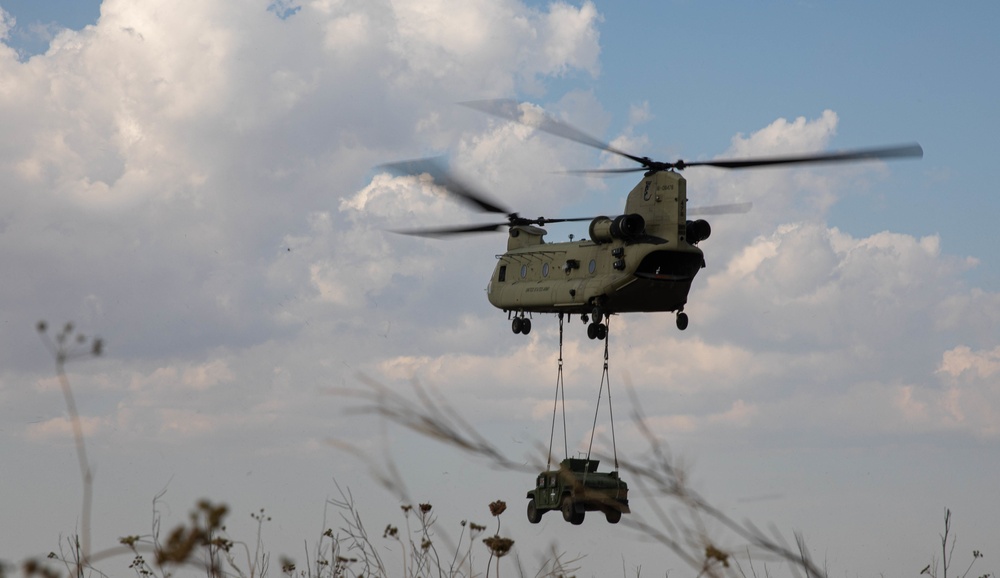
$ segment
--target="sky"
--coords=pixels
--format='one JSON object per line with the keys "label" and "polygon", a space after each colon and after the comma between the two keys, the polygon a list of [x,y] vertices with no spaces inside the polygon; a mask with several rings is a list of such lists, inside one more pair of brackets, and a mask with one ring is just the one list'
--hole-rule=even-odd
{"label": "sky", "polygon": [[[1000,263],[993,237],[1000,206],[992,171],[999,120],[1000,6],[983,0],[948,6],[927,2],[558,2],[507,0],[192,0],[0,1],[0,272],[0,558],[11,563],[51,551],[80,524],[81,486],[71,427],[50,352],[35,331],[39,320],[103,339],[104,355],[67,365],[94,473],[93,549],[115,546],[120,535],[149,534],[155,495],[167,526],[182,522],[200,497],[229,504],[232,534],[249,539],[257,529],[249,513],[267,509],[263,538],[271,552],[297,558],[340,514],[326,502],[348,488],[370,529],[402,524],[401,503],[433,503],[441,533],[457,537],[462,519],[492,524],[488,503],[506,500],[503,529],[530,575],[551,546],[581,560],[578,576],[688,572],[683,563],[624,524],[612,527],[593,514],[578,528],[550,513],[535,527],[522,514],[534,475],[505,469],[357,411],[358,401],[337,393],[372,381],[414,399],[414,382],[434,391],[513,459],[535,465],[549,438],[558,346],[556,318],[536,315],[530,336],[513,335],[506,314],[489,306],[484,289],[506,241],[502,232],[447,241],[399,236],[389,230],[488,221],[410,178],[385,174],[380,163],[444,154],[459,173],[524,216],[619,215],[634,176],[598,179],[559,174],[570,169],[622,166],[621,159],[456,105],[460,101],[507,97],[531,103],[624,151],[665,161],[787,154],[919,142],[923,159],[788,169],[686,169],[690,206],[752,201],[750,214],[717,216],[686,309],[692,325],[679,333],[669,313],[614,316],[610,360],[618,455],[635,462],[649,459],[649,449],[630,415],[630,387],[652,431],[687,465],[692,486],[729,516],[802,537],[832,576],[914,576],[939,553],[944,511],[951,508],[960,567],[982,550],[976,573],[997,572],[1000,458]],[[601,376],[601,348],[575,319],[566,326],[565,376],[570,453],[587,450]],[[402,498],[375,483],[368,463],[342,448],[345,443],[397,464],[409,493]],[[548,241],[586,236],[585,224],[550,226]],[[633,519],[648,519],[654,497],[633,489]],[[602,413],[596,448],[608,454],[608,424]],[[104,564],[111,576],[128,570],[124,557]],[[721,544],[745,560],[744,543]],[[488,556],[481,546],[475,570],[483,573]]]}

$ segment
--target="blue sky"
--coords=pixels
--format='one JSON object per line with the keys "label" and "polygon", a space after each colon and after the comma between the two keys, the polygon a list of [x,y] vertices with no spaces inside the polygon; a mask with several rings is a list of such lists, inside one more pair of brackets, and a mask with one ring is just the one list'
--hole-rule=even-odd
{"label": "blue sky", "polygon": [[26,57],[45,52],[53,30],[64,28],[78,30],[88,25],[96,24],[100,11],[100,1],[48,0],[40,2],[25,0],[15,0],[2,4],[4,10],[16,18],[17,24],[11,31],[8,45],[14,47]]}
{"label": "blue sky", "polygon": [[[246,513],[265,507],[274,520],[264,537],[274,552],[296,553],[321,528],[324,500],[348,486],[372,528],[399,522],[400,497],[373,484],[366,464],[329,444],[334,439],[398,460],[412,500],[435,503],[443,530],[463,520],[489,521],[486,503],[507,500],[504,522],[527,569],[553,543],[572,556],[584,553],[582,576],[633,573],[687,572],[681,563],[622,526],[612,530],[596,517],[577,529],[550,515],[537,527],[525,522],[523,496],[534,476],[496,470],[487,463],[352,413],[331,388],[359,386],[361,374],[408,396],[414,380],[434,388],[512,457],[531,463],[549,432],[557,339],[555,319],[538,316],[530,337],[512,335],[505,314],[490,307],[483,291],[505,237],[487,234],[453,243],[396,236],[386,230],[475,222],[481,217],[413,182],[373,168],[384,162],[448,153],[455,169],[525,216],[617,214],[634,178],[586,179],[556,173],[619,162],[596,151],[459,107],[456,101],[511,97],[535,104],[626,151],[666,161],[802,152],[920,142],[924,159],[830,167],[741,171],[685,170],[691,205],[752,201],[750,214],[718,216],[687,308],[692,327],[680,334],[667,314],[617,316],[611,368],[618,416],[628,414],[624,383],[632,384],[653,430],[689,463],[695,488],[730,515],[802,535],[833,575],[898,576],[917,573],[938,553],[943,509],[952,508],[960,558],[976,548],[988,554],[977,573],[994,572],[1000,440],[1000,259],[993,248],[999,201],[991,169],[1000,122],[997,3],[861,2],[560,2],[506,0],[233,2],[227,0],[0,2],[8,17],[0,26],[0,183],[0,270],[7,272],[0,290],[0,519],[28,522],[0,527],[0,559],[15,561],[50,550],[79,523],[77,468],[68,421],[48,353],[33,333],[39,318],[105,338],[106,356],[70,365],[95,470],[94,548],[149,528],[150,500],[166,487],[168,523],[180,520],[200,496],[229,502],[243,537],[255,529]],[[571,452],[587,446],[601,366],[600,352],[575,320],[567,328],[567,388]],[[648,455],[636,427],[616,421],[620,453],[639,461]],[[549,240],[586,235],[586,225],[551,226]],[[634,493],[635,516],[648,515],[651,496]]]}

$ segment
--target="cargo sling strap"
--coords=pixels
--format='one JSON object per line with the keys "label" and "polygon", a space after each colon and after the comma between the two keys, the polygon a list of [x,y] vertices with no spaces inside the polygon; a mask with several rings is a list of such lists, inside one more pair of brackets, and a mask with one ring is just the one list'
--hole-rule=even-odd
{"label": "cargo sling strap", "polygon": [[[553,408],[553,413],[547,462],[547,468],[552,466],[552,450],[558,410],[561,401],[565,457],[569,457],[565,405],[565,398],[563,373],[564,315],[559,313],[559,348],[558,369]],[[594,420],[586,459],[590,459],[601,401],[606,384],[607,390],[613,453],[616,471],[619,467],[616,444],[609,372],[609,351],[610,329],[607,336],[604,340],[604,360],[602,378],[600,386]],[[610,328],[610,316],[607,324]]]}

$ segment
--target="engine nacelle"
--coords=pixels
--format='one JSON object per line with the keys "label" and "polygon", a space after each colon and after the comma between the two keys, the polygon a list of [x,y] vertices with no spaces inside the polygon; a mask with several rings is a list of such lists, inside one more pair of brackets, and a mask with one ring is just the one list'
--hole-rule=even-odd
{"label": "engine nacelle", "polygon": [[589,233],[592,240],[599,243],[611,242],[616,239],[628,241],[635,240],[642,236],[645,230],[645,220],[640,214],[619,215],[613,219],[604,216],[595,218],[590,224]]}
{"label": "engine nacelle", "polygon": [[693,221],[688,220],[686,223],[686,231],[685,236],[688,243],[695,245],[704,240],[708,239],[711,234],[711,226],[707,221],[700,219],[699,220]]}

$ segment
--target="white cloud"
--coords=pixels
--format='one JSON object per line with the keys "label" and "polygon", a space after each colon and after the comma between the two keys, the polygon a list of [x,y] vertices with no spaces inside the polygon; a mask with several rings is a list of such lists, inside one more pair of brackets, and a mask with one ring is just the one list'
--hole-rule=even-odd
{"label": "white cloud", "polygon": [[652,114],[650,110],[650,106],[648,101],[644,101],[640,104],[632,104],[629,108],[629,125],[634,127],[635,126],[647,122],[652,118]]}
{"label": "white cloud", "polygon": [[944,352],[937,370],[938,374],[947,385],[947,389],[935,396],[940,410],[952,421],[955,428],[988,438],[1000,438],[1000,379],[1000,346],[989,350],[974,350],[968,346],[962,345]]}
{"label": "white cloud", "polygon": [[1000,373],[1000,347],[996,348],[991,351],[974,351],[967,346],[960,346],[944,353],[938,372],[955,380],[965,380],[986,379]]}
{"label": "white cloud", "polygon": [[[65,445],[75,438],[75,427],[71,419],[66,416],[61,416],[34,423],[28,424],[24,431],[26,439],[33,442],[45,442]],[[106,420],[100,417],[88,416],[81,416],[78,423],[84,438],[92,437],[98,434],[107,427]]]}
{"label": "white cloud", "polygon": [[[169,355],[178,331],[196,334],[185,346],[224,342],[239,334],[242,340],[261,340],[275,319],[288,320],[286,304],[325,286],[326,295],[351,304],[413,269],[427,270],[418,250],[396,260],[378,227],[405,227],[430,208],[423,223],[436,224],[467,217],[446,200],[425,204],[428,196],[394,198],[401,190],[384,190],[380,207],[329,214],[328,229],[317,230],[305,217],[335,209],[339,200],[365,196],[363,178],[373,164],[413,156],[423,141],[455,144],[463,123],[449,107],[447,118],[428,125],[444,103],[488,93],[510,93],[518,83],[530,54],[547,53],[546,44],[558,43],[557,56],[532,77],[594,64],[597,15],[593,5],[552,7],[573,24],[557,36],[547,33],[549,12],[532,10],[516,2],[464,4],[395,3],[392,11],[368,2],[309,3],[285,21],[264,10],[246,10],[215,3],[141,3],[107,0],[98,25],[61,33],[48,54],[21,64],[12,53],[0,60],[5,89],[0,95],[0,117],[9,129],[0,140],[0,169],[9,188],[3,207],[5,238],[17,238],[22,250],[6,257],[5,270],[31,271],[32,283],[6,284],[0,298],[17,306],[20,325],[35,317],[58,315],[85,321],[81,312],[101,311],[104,323],[125,331],[118,343],[148,344]],[[291,272],[287,242],[294,239],[313,256]],[[531,144],[519,158],[536,153],[543,161],[549,145]],[[286,272],[304,281],[299,290],[277,276]],[[88,278],[86,303],[74,287]],[[137,320],[150,315],[158,321],[140,326]],[[145,328],[158,326],[151,341]]]}
{"label": "white cloud", "polygon": [[541,74],[563,74],[573,69],[586,70],[595,76],[599,71],[598,58],[600,53],[598,34],[595,24],[601,19],[594,4],[588,1],[579,8],[560,2],[552,4],[546,19],[545,36],[552,40],[546,44],[544,63],[537,72]]}
{"label": "white cloud", "polygon": [[816,148],[812,150],[823,150],[835,133],[839,119],[837,114],[831,110],[825,110],[818,119],[811,121],[801,116],[790,122],[783,118],[779,119],[748,137],[741,134],[732,138],[730,151],[735,157],[744,156],[758,156],[784,154],[797,154],[803,151],[802,144],[807,143]]}

